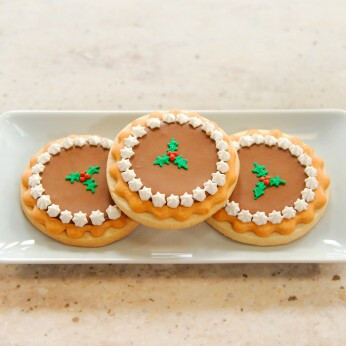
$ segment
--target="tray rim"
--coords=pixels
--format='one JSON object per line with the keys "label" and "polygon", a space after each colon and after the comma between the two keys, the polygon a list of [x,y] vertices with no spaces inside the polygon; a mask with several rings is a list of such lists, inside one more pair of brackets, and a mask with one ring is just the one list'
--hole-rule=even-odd
{"label": "tray rim", "polygon": [[[291,109],[283,108],[281,109],[183,109],[182,111],[190,112],[207,113],[217,113],[221,114],[234,113],[252,114],[259,113],[257,114],[272,113],[292,114],[305,113],[311,115],[318,113],[321,114],[331,112],[339,113],[344,116],[346,116],[346,109],[338,108],[297,108]],[[0,118],[5,118],[13,116],[17,114],[29,114],[44,114],[47,116],[53,116],[57,114],[69,113],[76,114],[82,113],[86,115],[94,115],[98,114],[102,115],[109,114],[118,114],[149,113],[154,110],[141,109],[137,109],[129,110],[130,109],[122,110],[117,109],[115,110],[82,110],[84,109],[74,110],[65,109],[63,110],[45,109],[35,110],[15,109],[0,113]],[[166,112],[171,109],[163,109],[158,111]]]}

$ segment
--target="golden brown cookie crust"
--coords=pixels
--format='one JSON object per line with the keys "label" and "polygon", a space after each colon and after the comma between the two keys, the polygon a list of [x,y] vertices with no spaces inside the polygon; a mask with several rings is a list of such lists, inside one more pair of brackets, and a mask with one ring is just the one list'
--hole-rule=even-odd
{"label": "golden brown cookie crust", "polygon": [[319,184],[315,191],[315,196],[314,200],[308,203],[308,209],[297,213],[295,217],[291,219],[284,219],[280,224],[273,224],[257,225],[253,222],[244,223],[234,216],[229,216],[223,208],[206,221],[216,229],[228,237],[237,241],[254,245],[265,246],[285,244],[297,239],[307,233],[318,221],[322,215],[328,202],[330,180],[326,173],[323,160],[316,156],[312,148],[307,145],[297,138],[283,133],[279,130],[275,129],[271,130],[263,130],[253,129],[247,131],[241,132],[231,135],[231,139],[237,141],[242,136],[256,134],[271,135],[277,138],[282,137],[288,138],[292,143],[300,146],[312,159],[312,164],[317,170],[317,180]]}
{"label": "golden brown cookie crust", "polygon": [[[121,174],[116,163],[121,160],[120,150],[124,145],[124,139],[131,134],[131,127],[139,125],[145,126],[148,119],[153,117],[162,119],[164,112],[153,112],[145,116],[138,118],[128,125],[118,134],[110,151],[107,167],[107,179],[112,198],[120,209],[130,217],[139,222],[150,227],[162,229],[177,229],[189,227],[203,221],[222,207],[229,197],[233,190],[237,181],[239,170],[239,162],[237,153],[229,138],[219,126],[211,121],[208,121],[214,125],[216,129],[222,132],[224,136],[223,140],[229,144],[229,148],[230,158],[227,162],[230,168],[226,174],[226,184],[218,189],[216,194],[208,196],[204,201],[196,203],[187,208],[180,205],[176,208],[171,208],[166,205],[160,208],[155,208],[151,201],[142,201],[137,192],[132,192],[127,183],[123,181]],[[187,116],[203,118],[198,113],[184,112]],[[176,115],[182,112],[177,110],[172,110],[168,112]]]}
{"label": "golden brown cookie crust", "polygon": [[[31,167],[37,163],[38,156],[47,150],[52,143],[62,143],[66,137],[48,143],[33,157],[23,173],[21,181],[21,203],[23,211],[32,224],[42,232],[50,237],[68,245],[87,247],[97,247],[106,245],[119,240],[129,234],[132,230],[136,228],[138,224],[123,214],[118,219],[105,221],[101,226],[90,225],[86,225],[82,227],[78,227],[73,224],[64,224],[57,218],[53,218],[48,215],[46,211],[39,209],[36,204],[36,200],[30,195],[30,188],[28,184],[29,177],[31,176]],[[67,137],[73,138],[78,137],[75,135],[71,135]],[[84,135],[77,136],[87,138],[90,136]]]}

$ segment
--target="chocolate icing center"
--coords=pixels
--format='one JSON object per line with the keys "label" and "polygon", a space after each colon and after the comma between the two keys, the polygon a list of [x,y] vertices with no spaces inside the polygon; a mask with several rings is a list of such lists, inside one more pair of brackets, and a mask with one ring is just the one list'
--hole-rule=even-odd
{"label": "chocolate icing center", "polygon": [[[304,179],[308,176],[304,173],[304,168],[299,162],[295,156],[292,156],[288,150],[283,150],[275,146],[270,147],[266,145],[263,144],[259,145],[253,145],[247,148],[242,147],[238,152],[240,163],[240,169],[239,178],[236,187],[229,200],[239,203],[240,209],[249,210],[252,214],[258,211],[262,211],[269,213],[274,210],[278,211],[282,210],[285,206],[292,206],[296,199],[301,197],[301,192],[305,187]],[[254,195],[253,190],[256,183],[260,180],[252,170],[254,166],[254,162],[265,166],[268,171],[268,175],[272,177],[279,175],[281,179],[286,180],[286,185],[281,185],[278,187],[267,187],[263,195],[254,201]]]}
{"label": "chocolate icing center", "polygon": [[[109,205],[114,205],[108,189],[106,177],[106,166],[109,150],[103,148],[99,146],[91,146],[87,144],[82,147],[73,147],[67,150],[61,148],[61,152],[51,158],[49,162],[45,164],[45,169],[42,174],[42,184],[45,190],[45,194],[49,195],[53,204],[59,205],[61,210],[68,210],[73,213],[81,211],[88,215],[95,210],[105,211]],[[88,169],[91,165],[95,166],[99,164],[100,168],[99,173],[93,175],[92,177],[98,185],[95,190],[94,194],[86,190],[86,186],[79,182],[70,183],[64,179],[72,172],[82,172]]]}
{"label": "chocolate icing center", "polygon": [[[178,195],[183,195],[185,192],[190,193],[198,186],[203,187],[203,183],[210,179],[213,172],[216,172],[216,163],[218,160],[215,142],[207,136],[200,127],[196,129],[187,124],[182,125],[176,124],[169,124],[163,123],[159,129],[148,130],[147,134],[139,140],[139,144],[133,148],[135,154],[131,159],[132,167],[144,185],[151,188],[154,195],[157,192],[164,193],[168,198],[171,194]],[[162,167],[153,164],[157,156],[161,156],[166,153],[168,143],[172,137],[179,143],[178,154],[183,156],[187,160],[188,170],[180,169],[172,162],[168,165]]]}

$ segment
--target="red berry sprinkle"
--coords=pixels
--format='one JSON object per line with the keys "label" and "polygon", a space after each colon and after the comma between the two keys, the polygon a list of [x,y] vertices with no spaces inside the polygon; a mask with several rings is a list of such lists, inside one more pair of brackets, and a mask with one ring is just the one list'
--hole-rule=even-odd
{"label": "red berry sprinkle", "polygon": [[88,179],[92,178],[91,177],[91,175],[87,174],[85,174],[85,178]]}
{"label": "red berry sprinkle", "polygon": [[270,176],[268,175],[264,177],[260,177],[259,180],[259,181],[263,182],[267,187],[270,183]]}
{"label": "red berry sprinkle", "polygon": [[167,153],[170,158],[171,161],[173,161],[171,157],[173,157],[175,160],[175,158],[178,154],[178,152],[176,151],[174,152],[169,152]]}
{"label": "red berry sprinkle", "polygon": [[80,180],[82,182],[84,182],[86,180],[85,177],[81,177]]}
{"label": "red berry sprinkle", "polygon": [[80,172],[80,176],[83,177],[85,176],[85,172]]}
{"label": "red berry sprinkle", "polygon": [[175,159],[175,156],[174,155],[170,155],[170,160],[172,163]]}

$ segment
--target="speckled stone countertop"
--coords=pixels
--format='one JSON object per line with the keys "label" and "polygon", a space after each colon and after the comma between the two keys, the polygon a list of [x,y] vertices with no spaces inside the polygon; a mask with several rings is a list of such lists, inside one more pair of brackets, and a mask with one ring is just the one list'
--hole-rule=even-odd
{"label": "speckled stone countertop", "polygon": [[[281,108],[346,108],[346,4],[344,0],[270,1],[182,1],[158,2],[153,0],[116,2],[109,0],[95,2],[90,0],[56,1],[2,0],[0,4],[0,111],[19,109],[248,109]],[[345,291],[346,266],[341,264],[266,265],[0,265],[0,345],[216,345],[271,345],[345,345],[346,296]]]}

